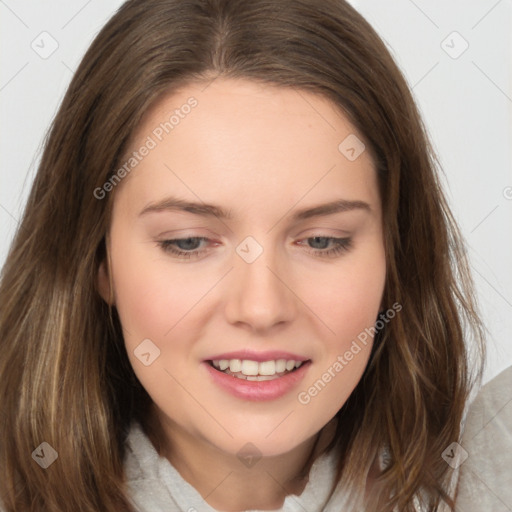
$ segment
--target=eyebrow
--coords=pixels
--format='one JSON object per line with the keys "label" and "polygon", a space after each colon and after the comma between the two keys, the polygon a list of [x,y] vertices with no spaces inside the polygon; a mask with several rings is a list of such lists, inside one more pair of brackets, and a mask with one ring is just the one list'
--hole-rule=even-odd
{"label": "eyebrow", "polygon": [[[173,197],[168,197],[157,202],[148,204],[140,213],[139,217],[149,213],[168,211],[182,211],[205,217],[215,217],[228,220],[233,218],[231,211],[227,211],[221,207],[216,205],[188,201]],[[315,217],[331,215],[337,213],[356,210],[371,211],[370,205],[364,201],[340,199],[331,202],[299,210],[294,213],[292,217],[292,221],[299,221]]]}

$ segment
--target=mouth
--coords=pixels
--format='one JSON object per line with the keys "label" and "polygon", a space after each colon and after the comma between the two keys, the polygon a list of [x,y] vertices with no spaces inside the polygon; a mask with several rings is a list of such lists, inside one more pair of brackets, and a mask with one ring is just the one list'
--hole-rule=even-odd
{"label": "mouth", "polygon": [[296,355],[283,353],[265,354],[253,352],[249,354],[245,353],[231,354],[231,358],[222,358],[208,359],[203,361],[203,366],[207,371],[214,387],[230,394],[238,399],[260,402],[276,400],[288,396],[298,388],[300,382],[304,380],[313,361]]}
{"label": "mouth", "polygon": [[214,370],[237,379],[252,381],[268,381],[278,379],[295,372],[301,367],[311,362],[311,360],[304,360],[302,361],[290,359],[280,359],[276,360],[260,361],[233,359],[229,360],[224,359],[220,360],[208,360],[206,361]]}

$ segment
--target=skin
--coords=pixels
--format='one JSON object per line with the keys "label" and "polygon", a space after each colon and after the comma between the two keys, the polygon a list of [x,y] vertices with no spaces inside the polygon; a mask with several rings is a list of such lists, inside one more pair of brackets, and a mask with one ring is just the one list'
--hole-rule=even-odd
{"label": "skin", "polygon": [[[147,113],[131,143],[128,153],[139,149],[150,134],[192,95],[199,104],[175,126],[116,188],[112,217],[107,243],[109,266],[101,264],[98,287],[107,301],[112,281],[114,302],[122,323],[127,352],[136,375],[154,401],[151,421],[159,424],[166,457],[214,508],[231,511],[281,508],[286,494],[302,492],[314,453],[314,443],[360,380],[370,353],[372,339],[307,405],[298,402],[298,392],[305,391],[334,364],[363,330],[375,324],[385,285],[385,258],[380,201],[375,168],[368,149],[351,162],[337,148],[350,133],[363,138],[330,101],[311,93],[245,81],[219,78],[205,88],[205,84],[191,84],[163,98]],[[202,362],[211,355],[240,349],[291,351],[313,361],[304,378],[291,392],[276,400],[254,402],[234,397],[213,384]],[[187,200],[219,205],[231,213],[231,219],[199,216],[188,212],[169,210],[140,214],[144,208],[171,195]],[[296,221],[290,219],[297,210],[341,199],[365,201],[369,207]],[[206,236],[210,241],[197,243],[188,251],[201,250],[199,257],[186,259],[172,255],[159,245],[160,240]],[[150,366],[144,366],[133,352],[143,339],[151,339],[161,354]],[[235,250],[247,236],[253,237],[264,250],[254,262],[246,263]],[[236,455],[248,441],[257,447],[263,458],[248,469]],[[321,256],[336,244],[311,238],[322,237],[352,238],[351,248],[338,254]]]}

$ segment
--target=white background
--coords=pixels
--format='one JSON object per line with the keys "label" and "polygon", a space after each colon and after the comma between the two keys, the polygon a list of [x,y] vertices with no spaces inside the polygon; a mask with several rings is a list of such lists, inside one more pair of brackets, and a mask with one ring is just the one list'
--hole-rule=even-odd
{"label": "white background", "polygon": [[[485,382],[512,364],[512,101],[511,56],[512,0],[352,0],[354,4],[386,41],[412,88],[443,166],[448,197],[467,242],[481,310],[489,333],[489,354]],[[43,138],[75,69],[94,36],[122,2],[118,0],[47,0],[43,2],[23,2],[19,0],[0,0],[0,113],[2,121],[0,125],[0,266],[4,261],[39,161]],[[43,53],[52,49],[52,43],[59,46],[48,58],[42,58],[32,47]],[[467,51],[458,55],[468,45]]]}

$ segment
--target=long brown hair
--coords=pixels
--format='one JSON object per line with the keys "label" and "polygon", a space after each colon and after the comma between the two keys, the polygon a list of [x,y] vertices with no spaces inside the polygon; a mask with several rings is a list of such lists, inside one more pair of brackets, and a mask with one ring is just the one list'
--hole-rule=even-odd
{"label": "long brown hair", "polygon": [[[314,92],[332,101],[364,136],[376,162],[382,205],[387,268],[383,305],[402,304],[403,310],[379,332],[370,361],[356,389],[339,412],[336,442],[341,451],[337,479],[359,494],[380,447],[388,445],[391,462],[376,481],[368,509],[413,511],[413,495],[421,496],[427,510],[437,510],[442,500],[454,507],[447,490],[452,471],[440,455],[451,442],[459,440],[464,409],[471,386],[481,378],[484,330],[478,316],[464,246],[440,187],[437,164],[410,91],[382,41],[364,19],[344,0],[131,0],[125,3],[96,37],[77,70],[46,139],[44,152],[20,225],[3,269],[0,291],[0,393],[1,397],[0,492],[6,511],[131,511],[123,470],[124,443],[132,417],[144,424],[149,398],[136,377],[127,358],[118,316],[100,297],[95,285],[99,264],[106,256],[105,241],[114,193],[99,201],[94,193],[120,165],[120,160],[143,115],[161,96],[195,80],[207,83],[219,76],[241,78]],[[43,472],[30,454],[44,441],[58,452],[58,460]],[[474,368],[470,363],[470,341],[477,359]]]}

